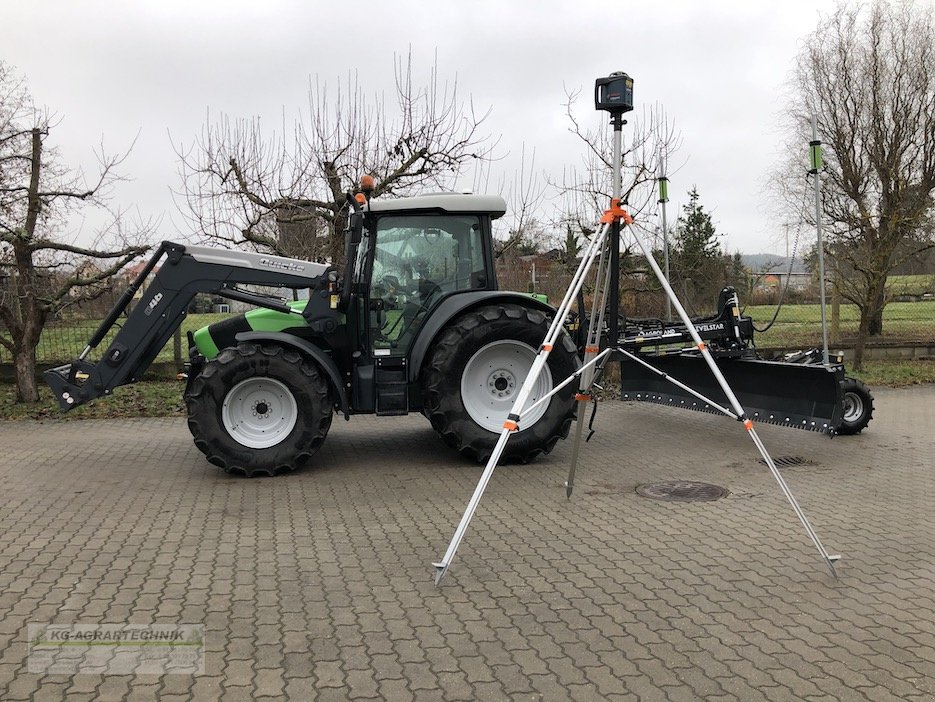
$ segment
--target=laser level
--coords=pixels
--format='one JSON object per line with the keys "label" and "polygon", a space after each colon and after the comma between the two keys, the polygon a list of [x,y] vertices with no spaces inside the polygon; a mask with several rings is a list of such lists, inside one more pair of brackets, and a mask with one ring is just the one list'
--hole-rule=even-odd
{"label": "laser level", "polygon": [[633,110],[633,79],[623,72],[612,72],[608,77],[595,79],[595,109],[608,111],[614,114],[621,114]]}

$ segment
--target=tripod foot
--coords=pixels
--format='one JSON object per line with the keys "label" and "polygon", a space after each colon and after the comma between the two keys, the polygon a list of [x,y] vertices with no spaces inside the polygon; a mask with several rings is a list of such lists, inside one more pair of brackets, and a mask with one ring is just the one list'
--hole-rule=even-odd
{"label": "tripod foot", "polygon": [[570,499],[571,496],[573,491],[573,484],[569,482],[566,481],[564,484],[566,495],[566,499]]}
{"label": "tripod foot", "polygon": [[432,563],[432,565],[436,571],[434,583],[437,588],[447,572],[449,566],[441,562],[436,563]]}

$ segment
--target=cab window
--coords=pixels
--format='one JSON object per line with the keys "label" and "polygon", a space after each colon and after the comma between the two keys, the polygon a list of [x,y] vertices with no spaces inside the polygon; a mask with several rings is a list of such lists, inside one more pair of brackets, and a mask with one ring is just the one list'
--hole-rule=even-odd
{"label": "cab window", "polygon": [[371,336],[374,352],[378,355],[406,354],[423,321],[444,297],[455,292],[486,287],[487,279],[484,263],[483,240],[479,218],[471,215],[432,216],[418,215],[386,215],[377,220],[374,245],[374,255],[369,288],[371,316]]}

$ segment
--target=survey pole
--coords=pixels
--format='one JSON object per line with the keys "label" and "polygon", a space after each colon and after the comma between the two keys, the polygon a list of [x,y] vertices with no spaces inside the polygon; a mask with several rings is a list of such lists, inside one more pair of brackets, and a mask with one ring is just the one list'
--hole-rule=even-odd
{"label": "survey pole", "polygon": [[822,349],[823,355],[823,362],[826,367],[829,363],[829,351],[826,309],[826,283],[824,261],[822,219],[821,174],[823,163],[821,142],[818,138],[816,115],[813,111],[811,118],[812,140],[809,145],[810,167],[809,173],[814,176],[815,210],[819,272],[820,308],[823,343]]}

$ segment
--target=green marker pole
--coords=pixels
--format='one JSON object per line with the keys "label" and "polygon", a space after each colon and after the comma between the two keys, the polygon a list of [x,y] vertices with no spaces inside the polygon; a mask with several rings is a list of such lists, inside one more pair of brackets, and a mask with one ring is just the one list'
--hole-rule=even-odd
{"label": "green marker pole", "polygon": [[[665,164],[662,150],[660,148],[659,155],[659,170],[661,174],[657,180],[659,191],[659,197],[658,202],[661,206],[661,222],[663,239],[665,280],[670,281],[669,244],[668,237],[666,204],[668,201],[668,179],[665,174]],[[666,304],[666,320],[670,322],[672,321],[671,301],[667,295]]]}
{"label": "green marker pole", "polygon": [[812,131],[812,140],[809,144],[810,172],[814,177],[815,201],[815,210],[818,251],[821,322],[823,342],[823,365],[829,365],[828,334],[826,316],[826,305],[825,274],[823,246],[821,185],[821,172],[823,165],[821,142],[817,136],[817,115],[813,112],[811,119]]}

